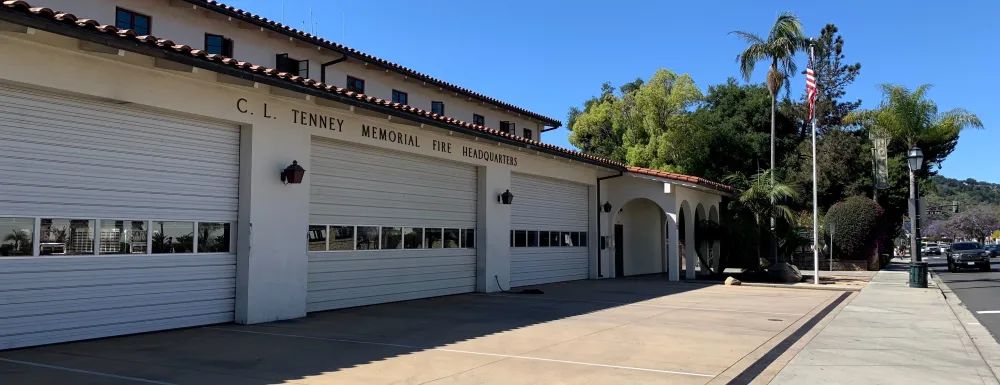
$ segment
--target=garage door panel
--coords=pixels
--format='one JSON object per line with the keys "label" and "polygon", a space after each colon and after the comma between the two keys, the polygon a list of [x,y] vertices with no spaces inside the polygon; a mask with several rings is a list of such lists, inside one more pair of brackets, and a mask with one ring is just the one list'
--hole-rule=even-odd
{"label": "garage door panel", "polygon": [[[512,174],[512,191],[517,191],[511,214],[511,230],[589,232],[589,207],[589,186],[552,179],[522,174]],[[589,249],[585,247],[511,247],[511,287],[584,279],[589,278]]]}
{"label": "garage door panel", "polygon": [[157,319],[116,324],[53,330],[10,336],[5,339],[0,339],[0,350],[78,340],[108,337],[129,334],[150,332],[168,329],[190,327],[228,322],[232,322],[232,314],[227,312],[177,317],[165,317]]}
{"label": "garage door panel", "polygon": [[[399,152],[319,138],[313,138],[311,162],[310,223],[317,225],[333,225],[473,229],[477,221],[477,169],[473,166]],[[464,248],[428,249],[310,252],[307,303],[308,312],[475,291],[477,250]]]}
{"label": "garage door panel", "polygon": [[[216,222],[229,223],[234,236],[238,205],[240,127],[223,122],[15,86],[0,84],[0,136],[9,139],[0,142],[0,211],[0,216],[28,217],[39,226],[37,218],[94,220],[94,231],[100,231],[101,220]],[[236,258],[232,253],[211,254],[126,254],[0,258],[0,349],[231,321],[234,317]],[[117,246],[115,229],[97,238]]]}

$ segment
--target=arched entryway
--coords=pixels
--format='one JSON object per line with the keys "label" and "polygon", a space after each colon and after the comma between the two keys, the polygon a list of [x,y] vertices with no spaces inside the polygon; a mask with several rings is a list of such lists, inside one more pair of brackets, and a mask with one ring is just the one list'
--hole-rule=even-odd
{"label": "arched entryway", "polygon": [[667,218],[663,209],[654,201],[642,197],[628,201],[619,211],[614,218],[615,254],[615,277],[635,275],[663,273],[667,271],[666,256],[667,256],[666,241]]}

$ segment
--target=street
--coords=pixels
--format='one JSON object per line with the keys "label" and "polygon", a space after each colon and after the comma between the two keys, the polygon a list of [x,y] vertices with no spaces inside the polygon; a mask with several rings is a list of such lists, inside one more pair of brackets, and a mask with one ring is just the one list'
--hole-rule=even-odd
{"label": "street", "polygon": [[996,339],[1000,332],[1000,259],[992,258],[992,270],[988,272],[980,272],[975,269],[962,270],[956,273],[948,273],[945,255],[930,255],[924,257],[932,271],[940,277],[953,291],[976,317],[982,325],[986,327]]}

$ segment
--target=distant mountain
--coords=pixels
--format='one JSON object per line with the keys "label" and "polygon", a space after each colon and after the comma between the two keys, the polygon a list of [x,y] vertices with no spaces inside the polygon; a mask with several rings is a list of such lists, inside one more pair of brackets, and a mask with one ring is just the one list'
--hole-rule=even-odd
{"label": "distant mountain", "polygon": [[[929,205],[934,206],[949,205],[957,202],[959,210],[978,205],[993,205],[1000,206],[1000,184],[978,181],[971,178],[963,180],[959,180],[937,175],[931,177],[932,186],[922,189]],[[951,207],[947,207],[944,211],[949,211]]]}

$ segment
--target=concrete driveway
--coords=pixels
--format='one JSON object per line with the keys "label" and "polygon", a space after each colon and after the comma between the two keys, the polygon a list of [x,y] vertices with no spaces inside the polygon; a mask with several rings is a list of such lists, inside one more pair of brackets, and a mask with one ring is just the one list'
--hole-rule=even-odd
{"label": "concrete driveway", "polygon": [[31,384],[459,384],[693,384],[766,382],[796,353],[804,333],[846,298],[845,292],[745,287],[668,282],[660,276],[625,279],[575,282],[538,286],[546,294],[469,294],[310,314],[307,318],[259,325],[218,325],[0,352],[0,384]]}

